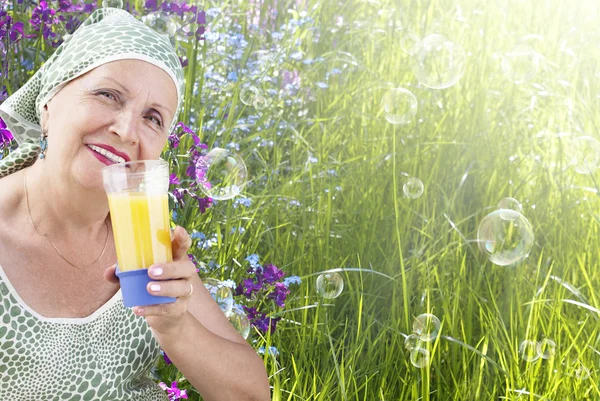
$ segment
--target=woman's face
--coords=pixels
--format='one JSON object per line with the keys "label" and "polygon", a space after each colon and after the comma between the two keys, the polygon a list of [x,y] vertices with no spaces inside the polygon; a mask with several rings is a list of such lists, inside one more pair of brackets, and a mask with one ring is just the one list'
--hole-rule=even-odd
{"label": "woman's face", "polygon": [[165,71],[149,63],[139,60],[120,60],[102,65],[71,81],[50,100],[42,111],[41,123],[48,136],[48,148],[45,161],[46,168],[52,171],[54,177],[76,181],[92,190],[103,191],[101,169],[108,166],[97,158],[94,152],[88,145],[109,146],[126,155],[129,161],[158,159],[167,142],[168,130],[177,107],[177,92],[174,82]]}

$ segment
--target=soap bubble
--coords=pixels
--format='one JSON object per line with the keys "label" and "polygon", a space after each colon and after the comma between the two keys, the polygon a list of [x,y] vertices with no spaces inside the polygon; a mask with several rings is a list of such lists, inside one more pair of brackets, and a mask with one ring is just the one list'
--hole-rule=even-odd
{"label": "soap bubble", "polygon": [[428,87],[435,89],[442,89],[447,88],[453,85],[461,78],[465,71],[466,65],[466,56],[461,46],[451,41],[441,34],[433,34],[426,37],[415,46],[412,56],[412,69],[419,82]]}
{"label": "soap bubble", "polygon": [[343,290],[344,284],[343,279],[338,273],[332,272],[324,273],[318,276],[316,283],[317,292],[323,297],[329,299],[333,299],[339,296]]}
{"label": "soap bubble", "polygon": [[517,200],[511,197],[506,197],[501,200],[498,204],[498,209],[506,209],[513,210],[520,213],[522,212],[522,207],[521,203]]}
{"label": "soap bubble", "polygon": [[432,341],[437,337],[439,332],[440,326],[440,321],[435,315],[431,314],[423,314],[414,319],[413,325],[413,332],[419,336],[420,340],[427,342]]}
{"label": "soap bubble", "polygon": [[528,256],[533,246],[534,236],[532,227],[529,221],[520,213],[513,210],[505,209],[500,209],[488,214],[481,222],[477,231],[479,248],[487,255],[491,262],[497,265],[504,266],[510,265],[518,262]]}
{"label": "soap bubble", "polygon": [[533,362],[537,360],[540,356],[537,351],[537,345],[535,341],[528,340],[524,340],[519,347],[519,354],[524,361],[529,362]]}
{"label": "soap bubble", "polygon": [[403,88],[395,88],[388,91],[384,96],[382,100],[382,107],[387,121],[393,124],[404,125],[410,122],[416,114],[418,107],[418,103],[416,97],[409,91]]}
{"label": "soap bubble", "polygon": [[260,94],[260,90],[254,86],[249,86],[242,88],[240,91],[240,99],[242,103],[248,106],[252,106],[256,97],[256,96]]}
{"label": "soap bubble", "polygon": [[224,200],[233,198],[239,194],[247,182],[247,169],[244,162],[239,155],[232,153],[225,149],[219,148],[214,148],[204,156],[199,157],[196,163],[196,180],[199,185],[199,189],[208,197],[218,200]]}
{"label": "soap bubble", "polygon": [[265,109],[268,105],[268,99],[260,93],[258,93],[254,98],[252,104],[253,107],[257,110],[261,110]]}
{"label": "soap bubble", "polygon": [[566,153],[567,155],[569,165],[573,166],[576,172],[583,174],[589,174],[594,172],[597,170],[600,159],[600,142],[594,138],[589,136],[581,136],[571,140],[567,147]]}
{"label": "soap bubble", "polygon": [[412,55],[416,46],[420,41],[421,39],[416,35],[412,33],[408,33],[403,35],[400,41],[400,46],[402,50],[406,53],[410,55]]}
{"label": "soap bubble", "polygon": [[530,47],[526,45],[518,45],[508,52],[505,53],[502,58],[501,65],[502,70],[505,76],[516,84],[521,84],[529,81],[535,77],[539,69],[540,62],[538,54]]}
{"label": "soap bubble", "polygon": [[410,178],[403,186],[403,192],[408,198],[415,199],[419,198],[423,194],[424,190],[424,186],[422,182],[417,178]]}
{"label": "soap bubble", "polygon": [[556,351],[556,346],[555,342],[549,339],[543,339],[542,341],[537,343],[537,352],[540,357],[544,359],[550,359],[555,355]]}
{"label": "soap bubble", "polygon": [[420,343],[420,337],[413,333],[409,335],[405,338],[404,345],[407,350],[411,351],[417,348],[419,348],[418,347]]}
{"label": "soap bubble", "polygon": [[231,312],[234,300],[233,299],[233,295],[231,289],[218,280],[213,278],[205,278],[204,283],[205,287],[218,305],[221,310],[226,314]]}
{"label": "soap bubble", "polygon": [[590,376],[590,369],[585,366],[581,361],[577,360],[576,360],[573,365],[575,372],[574,371],[575,377],[579,380],[587,380]]}
{"label": "soap bubble", "polygon": [[102,7],[105,8],[118,8],[122,9],[123,7],[123,0],[102,0]]}
{"label": "soap bubble", "polygon": [[411,362],[415,367],[419,368],[423,368],[429,365],[430,357],[430,352],[426,349],[420,348],[416,348],[411,351],[410,358]]}
{"label": "soap bubble", "polygon": [[238,304],[232,306],[231,312],[225,314],[229,321],[234,327],[241,335],[245,339],[247,339],[250,333],[251,325],[247,316],[242,307]]}
{"label": "soap bubble", "polygon": [[170,38],[174,37],[178,29],[177,25],[170,17],[167,13],[163,12],[153,12],[141,18],[144,24],[160,34],[166,35]]}

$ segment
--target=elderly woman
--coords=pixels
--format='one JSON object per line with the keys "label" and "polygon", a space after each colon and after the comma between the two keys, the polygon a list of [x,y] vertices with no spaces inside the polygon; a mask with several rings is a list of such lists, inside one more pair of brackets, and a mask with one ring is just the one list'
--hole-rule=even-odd
{"label": "elderly woman", "polygon": [[122,9],[108,8],[96,10],[21,89],[0,105],[0,114],[21,146],[0,163],[0,400],[167,400],[167,395],[148,375],[160,356],[160,346],[204,400],[270,400],[270,389],[263,361],[248,343],[234,329],[205,288],[186,252],[192,240],[181,226],[172,234],[173,262],[164,264],[160,270],[150,270],[149,293],[177,298],[175,303],[131,308],[124,307],[115,268],[116,255],[107,198],[103,188],[101,169],[116,161],[158,159],[180,111],[184,86],[182,68],[169,40],[143,24]]}

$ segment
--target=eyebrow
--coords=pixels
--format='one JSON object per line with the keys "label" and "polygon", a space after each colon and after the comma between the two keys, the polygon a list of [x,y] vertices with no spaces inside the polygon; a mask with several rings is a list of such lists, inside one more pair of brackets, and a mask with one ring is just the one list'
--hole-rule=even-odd
{"label": "eyebrow", "polygon": [[[101,77],[101,79],[102,79],[111,81],[121,87],[125,93],[129,94],[131,93],[128,88],[127,88],[120,83],[120,82],[113,78],[108,76]],[[166,107],[162,105],[157,103],[153,103],[150,107],[156,107],[161,108],[168,112],[170,115],[170,110]]]}

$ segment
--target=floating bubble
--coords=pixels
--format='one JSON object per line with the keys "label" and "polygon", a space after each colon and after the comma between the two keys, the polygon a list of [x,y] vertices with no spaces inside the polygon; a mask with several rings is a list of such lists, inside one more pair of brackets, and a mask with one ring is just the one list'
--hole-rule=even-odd
{"label": "floating bubble", "polygon": [[506,77],[516,84],[521,84],[529,81],[535,77],[539,69],[540,62],[538,54],[530,47],[526,45],[518,45],[510,51],[505,53],[502,58],[501,65],[502,70]]}
{"label": "floating bubble", "polygon": [[528,340],[524,340],[519,347],[519,354],[524,361],[528,362],[532,362],[536,361],[540,357],[537,351],[537,345],[535,341]]}
{"label": "floating bubble", "polygon": [[261,110],[265,109],[268,105],[268,99],[260,93],[255,96],[255,97],[252,103],[252,106],[257,110]]}
{"label": "floating bubble", "polygon": [[242,103],[246,105],[251,106],[258,92],[257,88],[253,86],[248,86],[250,87],[245,87],[240,90],[240,99]]}
{"label": "floating bubble", "polygon": [[204,283],[205,287],[218,305],[219,307],[226,315],[231,312],[234,300],[233,299],[233,295],[231,289],[218,280],[213,278],[205,278]]}
{"label": "floating bubble", "polygon": [[587,380],[590,376],[590,369],[585,366],[581,361],[577,360],[574,365],[575,365],[575,371],[574,373],[576,378],[580,380]]}
{"label": "floating bubble", "polygon": [[405,338],[404,345],[407,350],[411,351],[419,347],[420,341],[420,337],[415,334],[410,334]]}
{"label": "floating bubble", "polygon": [[329,299],[333,299],[339,296],[343,289],[344,285],[343,278],[339,274],[334,272],[324,273],[318,276],[316,283],[317,292],[323,297]]}
{"label": "floating bubble", "polygon": [[414,50],[417,45],[420,41],[421,39],[416,35],[412,33],[408,33],[403,35],[400,41],[400,46],[403,51],[411,56],[414,52]]}
{"label": "floating bubble", "polygon": [[598,169],[598,165],[600,161],[600,142],[594,138],[589,136],[582,136],[572,139],[567,147],[566,155],[567,155],[569,165],[573,166],[576,172],[583,174],[589,174],[594,172]]}
{"label": "floating bubble", "polygon": [[424,186],[422,182],[417,178],[409,178],[403,186],[403,192],[408,198],[415,199],[419,198],[423,194],[424,190]]}
{"label": "floating bubble", "polygon": [[451,41],[443,35],[439,34],[433,34],[426,37],[417,44],[414,48],[411,65],[413,72],[419,81],[426,86],[435,89],[442,89],[447,88],[455,84],[464,74],[466,67],[466,56],[461,46]]}
{"label": "floating bubble", "polygon": [[438,335],[440,327],[440,321],[435,315],[431,314],[423,314],[414,319],[413,325],[413,332],[419,336],[420,340],[427,342],[435,340]]}
{"label": "floating bubble", "polygon": [[411,351],[410,358],[411,362],[415,367],[419,368],[423,368],[429,365],[430,357],[430,352],[426,349],[420,348],[416,348]]}
{"label": "floating bubble", "polygon": [[167,13],[163,12],[152,12],[142,18],[143,23],[160,34],[167,35],[170,39],[175,35],[178,29],[177,25],[170,17]]}
{"label": "floating bubble", "polygon": [[534,237],[532,226],[528,220],[520,213],[516,211],[507,209],[501,209],[488,214],[480,223],[477,234],[479,247],[487,255],[491,262],[497,265],[504,266],[510,265],[519,262],[529,255],[533,245]]}
{"label": "floating bubble", "polygon": [[244,162],[240,156],[222,148],[214,148],[207,154],[198,158],[196,165],[196,181],[199,185],[199,189],[207,196],[217,200],[224,200],[233,198],[239,194],[247,182],[247,169]]}
{"label": "floating bubble", "polygon": [[123,7],[123,0],[102,0],[102,7],[105,8],[118,8],[122,9]]}
{"label": "floating bubble", "polygon": [[254,60],[260,65],[263,69],[271,66],[275,63],[278,57],[277,52],[273,51],[265,50],[257,50],[250,55],[249,59]]}
{"label": "floating bubble", "polygon": [[403,88],[395,88],[388,91],[383,97],[382,102],[382,106],[386,120],[392,124],[403,125],[408,124],[413,118],[417,114],[418,104],[416,97],[409,91]]}
{"label": "floating bubble", "polygon": [[226,316],[229,321],[234,327],[241,335],[245,339],[247,339],[250,333],[251,325],[247,316],[243,309],[240,305],[236,304],[232,308],[230,312]]}
{"label": "floating bubble", "polygon": [[556,346],[555,342],[549,339],[543,339],[542,341],[537,343],[537,352],[540,357],[544,359],[550,359],[555,355],[556,351]]}
{"label": "floating bubble", "polygon": [[522,209],[522,207],[521,203],[517,200],[511,197],[506,197],[501,200],[498,204],[498,209],[507,209],[515,211],[521,213]]}

